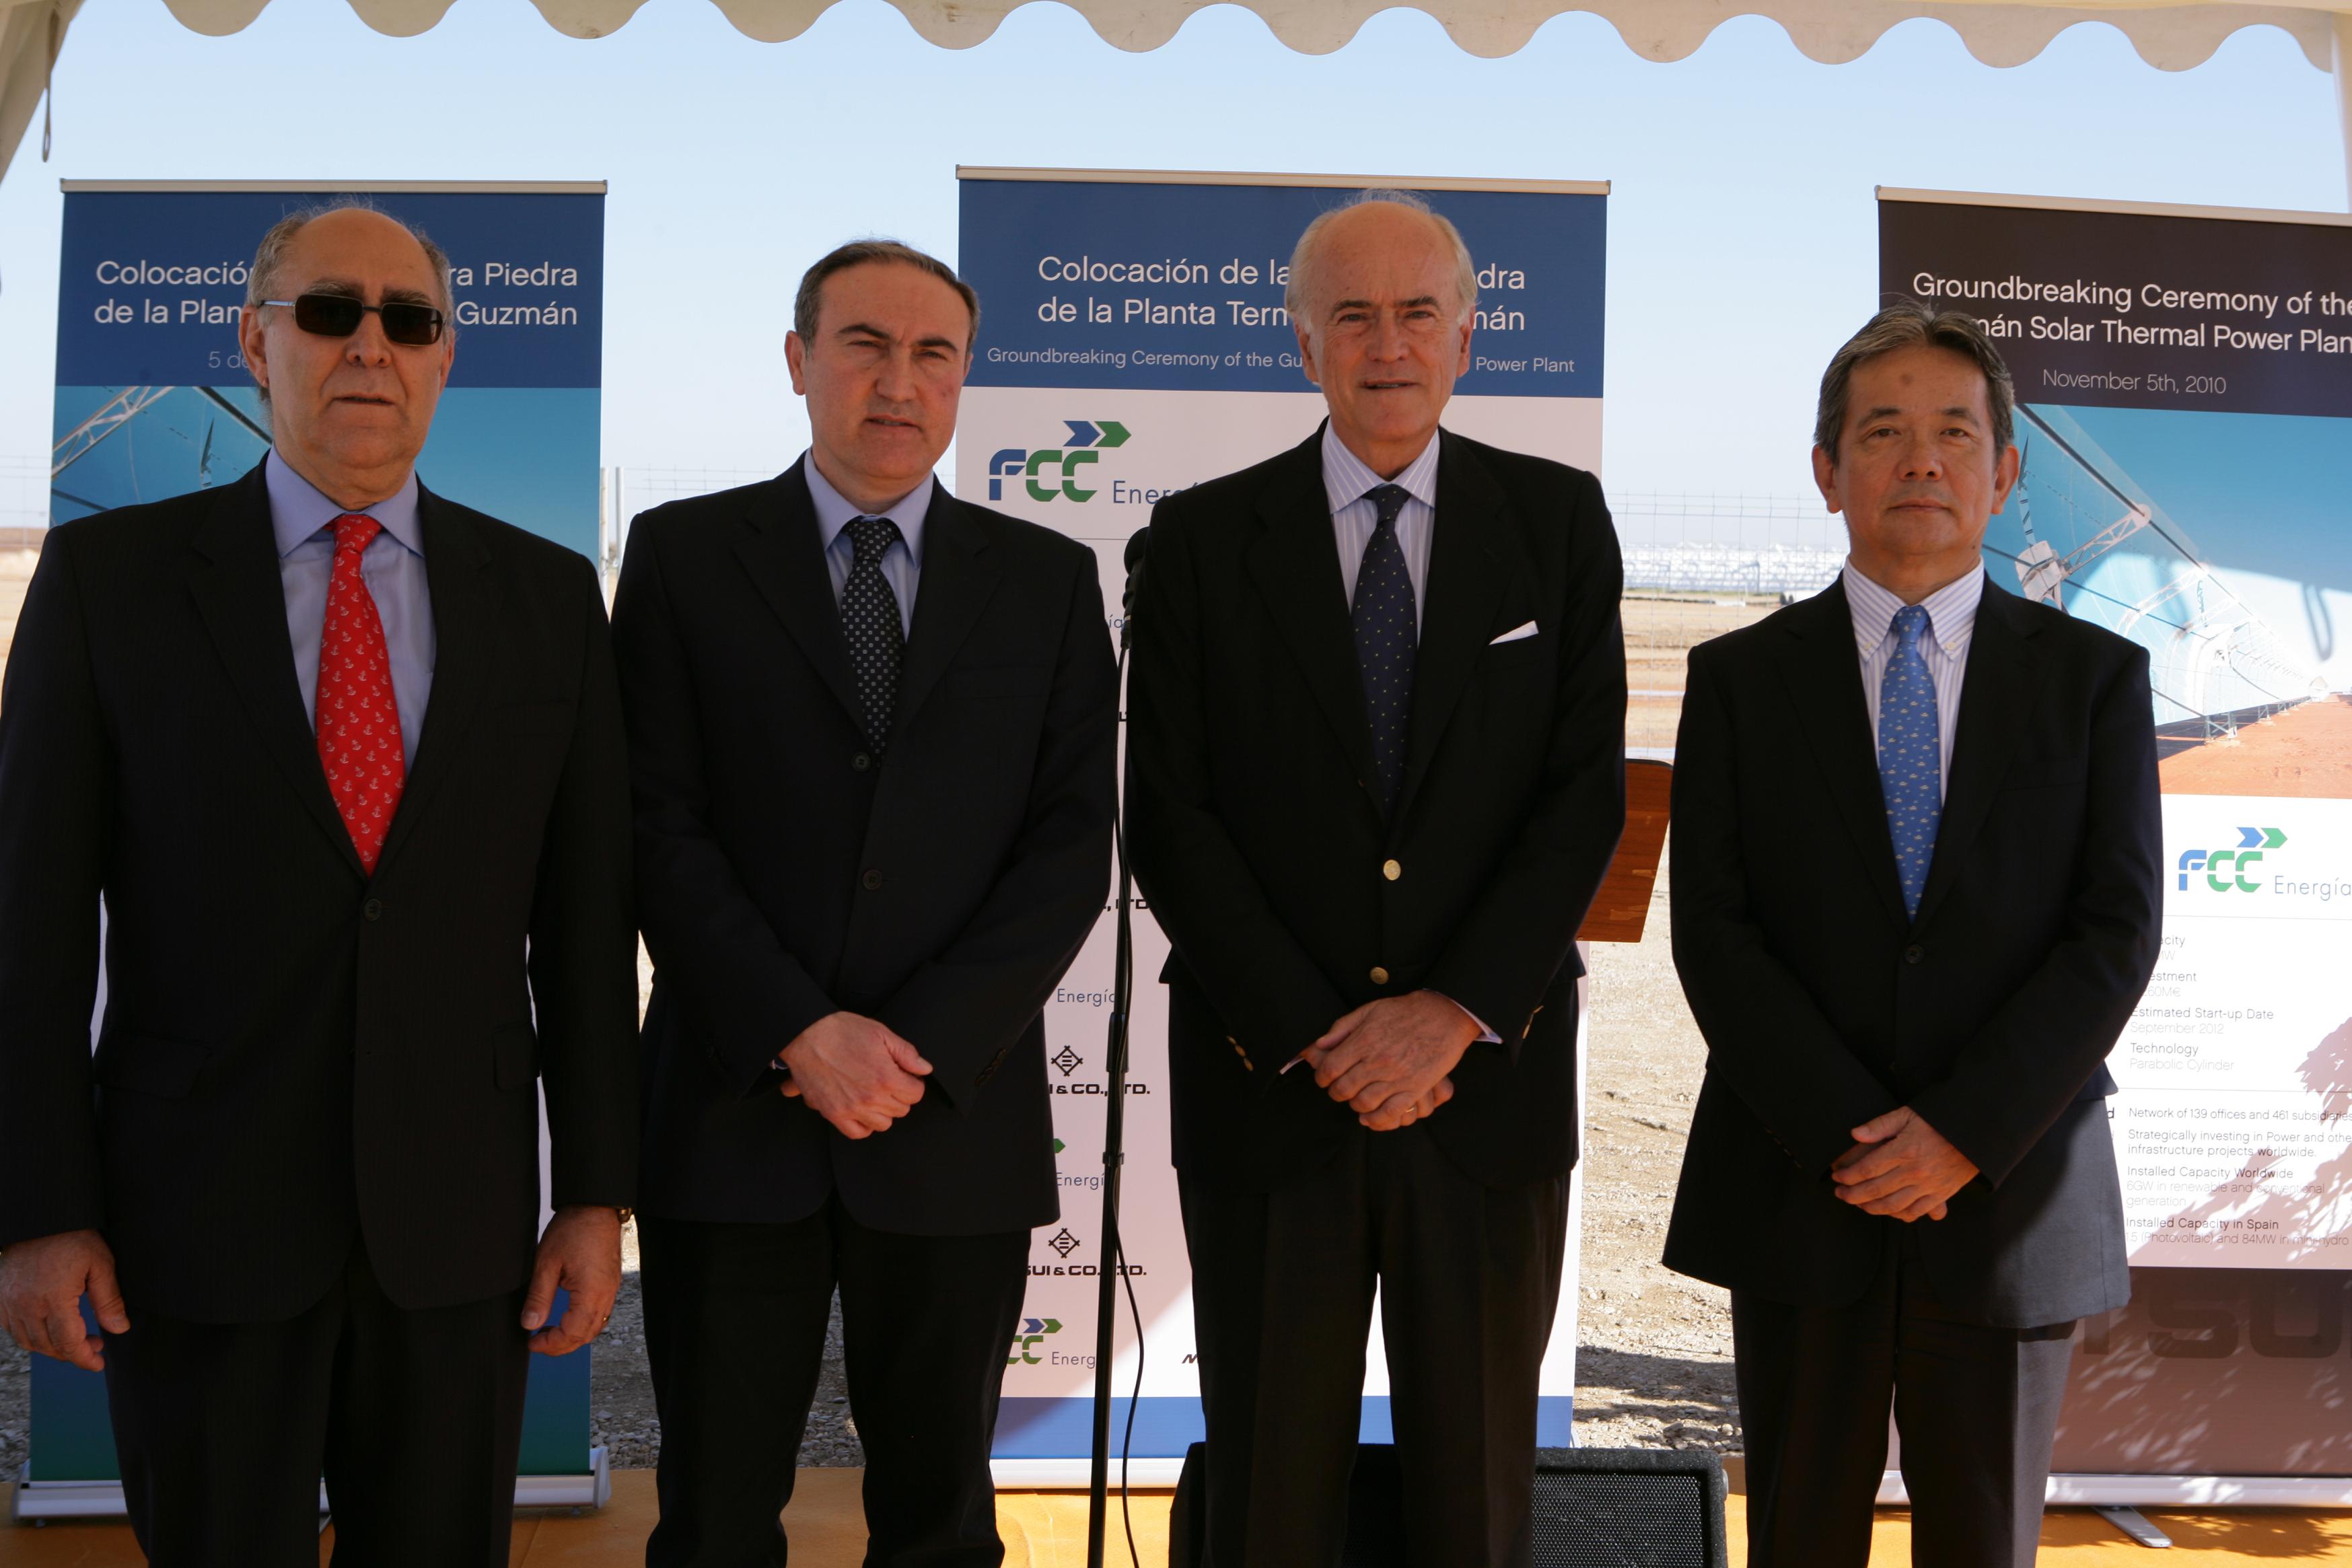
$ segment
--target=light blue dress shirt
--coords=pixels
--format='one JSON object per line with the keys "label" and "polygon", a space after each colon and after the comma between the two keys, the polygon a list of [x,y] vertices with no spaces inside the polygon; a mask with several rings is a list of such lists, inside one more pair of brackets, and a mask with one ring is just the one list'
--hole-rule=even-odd
{"label": "light blue dress shirt", "polygon": [[1392,480],[1384,479],[1349,450],[1327,423],[1320,446],[1326,496],[1331,510],[1344,588],[1350,606],[1363,554],[1377,527],[1378,504],[1364,498],[1368,490],[1391,482],[1404,489],[1409,495],[1394,524],[1415,596],[1416,638],[1426,619],[1426,590],[1433,526],[1440,441],[1433,433],[1423,452]]}
{"label": "light blue dress shirt", "polygon": [[[1980,569],[1966,574],[1920,601],[1929,621],[1919,645],[1937,699],[1939,726],[1941,793],[1948,799],[1958,712],[1975,620],[1987,581]],[[1855,635],[1872,736],[1878,735],[1883,681],[1899,641],[1891,633],[1892,621],[1904,602],[1895,594],[1864,574],[1849,559],[1841,572]]]}
{"label": "light blue dress shirt", "polygon": [[854,544],[845,533],[846,525],[859,516],[887,517],[898,526],[901,538],[886,551],[879,566],[898,602],[904,633],[910,635],[922,555],[924,521],[932,499],[936,478],[926,481],[879,512],[863,513],[825,479],[811,453],[804,453],[802,464],[815,511],[836,605],[841,602],[855,557]]}
{"label": "light blue dress shirt", "polygon": [[[419,517],[417,482],[413,473],[399,493],[361,510],[383,526],[362,557],[361,574],[383,623],[406,767],[413,769],[429,698],[436,657],[436,640]],[[334,555],[334,521],[347,510],[295,472],[273,451],[265,458],[265,478],[295,668],[307,721],[316,730],[317,674]]]}

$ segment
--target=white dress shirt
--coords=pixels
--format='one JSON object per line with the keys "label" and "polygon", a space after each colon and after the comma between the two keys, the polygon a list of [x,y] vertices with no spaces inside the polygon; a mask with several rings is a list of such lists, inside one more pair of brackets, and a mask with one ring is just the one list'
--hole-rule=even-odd
{"label": "white dress shirt", "polygon": [[[1948,799],[1960,697],[1976,616],[1987,581],[1980,568],[1955,581],[1920,601],[1929,618],[1919,645],[1937,697],[1940,753],[1940,794]],[[1882,682],[1901,640],[1892,631],[1892,620],[1904,603],[1898,596],[1861,573],[1848,557],[1841,575],[1851,610],[1874,746],[1878,733]]]}

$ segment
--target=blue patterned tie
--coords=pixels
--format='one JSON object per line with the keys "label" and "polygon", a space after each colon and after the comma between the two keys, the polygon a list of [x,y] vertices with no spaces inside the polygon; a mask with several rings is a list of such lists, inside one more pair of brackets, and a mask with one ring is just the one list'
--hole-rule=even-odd
{"label": "blue patterned tie", "polygon": [[1883,676],[1880,698],[1878,752],[1883,795],[1906,911],[1916,918],[1935,845],[1941,810],[1941,752],[1937,693],[1919,643],[1928,619],[1925,608],[1907,605],[1895,614],[1890,629],[1900,641]]}
{"label": "blue patterned tie", "polygon": [[1395,484],[1383,484],[1365,492],[1378,509],[1377,523],[1361,559],[1351,605],[1351,622],[1370,729],[1373,759],[1383,816],[1392,817],[1402,791],[1417,637],[1416,605],[1413,587],[1394,524],[1410,493]]}

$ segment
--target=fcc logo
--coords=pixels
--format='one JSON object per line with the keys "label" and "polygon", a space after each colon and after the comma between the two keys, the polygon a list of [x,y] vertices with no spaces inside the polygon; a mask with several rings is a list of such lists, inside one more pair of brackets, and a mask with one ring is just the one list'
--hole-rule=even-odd
{"label": "fcc logo", "polygon": [[1006,482],[1024,483],[1029,499],[1045,503],[1059,498],[1080,503],[1092,500],[1099,489],[1081,487],[1078,481],[1082,468],[1098,462],[1101,451],[1119,447],[1131,437],[1127,427],[1116,421],[1066,420],[1069,438],[1059,447],[1033,449],[1007,448],[995,452],[989,464],[989,500],[1002,500]]}
{"label": "fcc logo", "polygon": [[2201,871],[2206,885],[2214,892],[2262,892],[2263,885],[2246,875],[2252,867],[2264,858],[2265,852],[2284,846],[2287,837],[2280,829],[2240,826],[2240,842],[2232,847],[2210,850],[2194,848],[2183,851],[2178,861],[2179,891],[2190,890],[2192,876]]}

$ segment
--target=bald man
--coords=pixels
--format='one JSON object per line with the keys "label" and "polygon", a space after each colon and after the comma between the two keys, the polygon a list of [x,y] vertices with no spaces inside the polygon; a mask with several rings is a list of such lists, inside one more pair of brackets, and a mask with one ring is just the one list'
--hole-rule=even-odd
{"label": "bald man", "polygon": [[[289,216],[260,243],[238,343],[268,405],[274,450],[236,484],[74,521],[51,531],[23,610],[0,705],[0,1313],[18,1344],[104,1374],[126,1499],[139,1542],[156,1568],[316,1568],[321,1477],[335,1517],[337,1564],[505,1565],[529,1352],[565,1353],[600,1330],[618,1288],[621,1214],[635,1184],[635,973],[626,763],[602,597],[586,559],[425,490],[414,472],[454,354],[447,261],[431,243],[383,214],[350,206]],[[540,1082],[551,1131],[552,1220],[541,1232]],[[106,910],[104,1021],[91,1050],[102,897]]]}
{"label": "bald man", "polygon": [[1445,433],[1439,417],[1469,358],[1475,283],[1469,254],[1454,227],[1410,195],[1374,193],[1308,226],[1291,264],[1289,308],[1309,376],[1323,389],[1328,423],[1293,451],[1159,503],[1135,615],[1128,837],[1139,879],[1174,949],[1168,969],[1174,1143],[1193,1285],[1208,1437],[1208,1560],[1218,1568],[1328,1568],[1339,1563],[1375,1287],[1379,1289],[1404,1491],[1404,1559],[1421,1568],[1522,1568],[1529,1563],[1538,1377],[1558,1301],[1575,1131],[1576,932],[1622,828],[1623,672],[1616,539],[1593,476]]}

